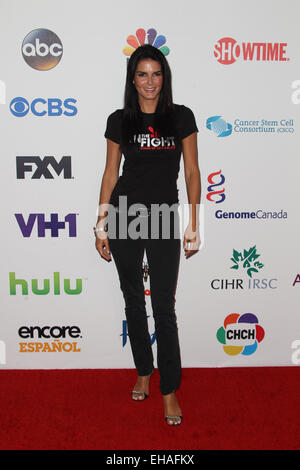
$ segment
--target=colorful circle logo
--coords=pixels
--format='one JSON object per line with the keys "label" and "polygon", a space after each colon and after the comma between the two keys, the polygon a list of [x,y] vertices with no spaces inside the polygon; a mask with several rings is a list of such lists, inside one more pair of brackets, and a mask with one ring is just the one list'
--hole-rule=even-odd
{"label": "colorful circle logo", "polygon": [[257,349],[258,345],[263,339],[265,335],[264,329],[259,324],[258,318],[253,313],[247,313],[240,315],[236,313],[232,313],[225,318],[223,327],[219,328],[216,335],[219,342],[223,344],[223,348],[225,353],[232,356],[240,354],[248,356],[254,353]]}

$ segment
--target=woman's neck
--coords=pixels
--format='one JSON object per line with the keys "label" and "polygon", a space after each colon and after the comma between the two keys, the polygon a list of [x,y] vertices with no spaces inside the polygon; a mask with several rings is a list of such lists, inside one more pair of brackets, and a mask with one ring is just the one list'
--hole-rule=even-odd
{"label": "woman's neck", "polygon": [[139,102],[140,110],[144,113],[151,114],[155,113],[157,107],[158,101],[158,99],[154,99],[156,100],[142,100],[144,101],[139,100]]}

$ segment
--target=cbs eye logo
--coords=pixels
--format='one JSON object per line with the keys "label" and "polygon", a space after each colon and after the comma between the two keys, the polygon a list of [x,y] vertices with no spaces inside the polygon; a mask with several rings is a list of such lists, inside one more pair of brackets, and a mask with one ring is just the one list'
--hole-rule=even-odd
{"label": "cbs eye logo", "polygon": [[25,61],[29,66],[37,70],[49,70],[55,67],[61,59],[63,51],[63,47],[61,42],[57,35],[48,29],[37,29],[30,32],[24,39],[22,45],[22,54]]}

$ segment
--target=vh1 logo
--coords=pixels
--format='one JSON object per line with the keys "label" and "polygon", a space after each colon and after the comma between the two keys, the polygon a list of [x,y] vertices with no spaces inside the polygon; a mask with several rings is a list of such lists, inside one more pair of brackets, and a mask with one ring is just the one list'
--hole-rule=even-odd
{"label": "vh1 logo", "polygon": [[38,237],[46,237],[46,230],[50,230],[51,237],[59,237],[59,231],[68,229],[68,237],[77,237],[76,218],[78,214],[72,213],[66,215],[63,220],[59,220],[59,217],[57,213],[50,213],[50,220],[46,221],[45,218],[45,214],[41,213],[33,213],[29,214],[27,221],[24,220],[23,214],[17,213],[19,214],[15,214],[16,219],[22,233],[23,237],[27,237],[27,238],[31,236],[34,225],[38,226],[37,227],[37,233]]}
{"label": "vh1 logo", "polygon": [[[63,179],[72,179],[71,162],[71,156],[63,156],[59,162],[52,156],[45,156],[43,159],[38,156],[16,156],[16,173],[17,179],[25,179],[25,173],[31,173],[31,179],[41,179],[42,176],[46,179],[54,179],[53,173],[58,176],[63,173]],[[51,168],[52,172],[48,169]]]}

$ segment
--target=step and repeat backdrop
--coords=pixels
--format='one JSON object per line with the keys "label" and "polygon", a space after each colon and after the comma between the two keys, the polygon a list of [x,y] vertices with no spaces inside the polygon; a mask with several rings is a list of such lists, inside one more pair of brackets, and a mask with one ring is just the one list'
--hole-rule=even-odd
{"label": "step and repeat backdrop", "polygon": [[[106,142],[104,135],[108,115],[122,106],[128,58],[139,45],[149,43],[162,50],[172,68],[173,102],[191,107],[199,129],[198,146],[202,188],[201,209],[201,250],[187,261],[182,250],[176,298],[176,307],[183,367],[266,366],[297,365],[300,361],[300,321],[299,300],[300,284],[299,229],[300,57],[299,2],[290,0],[284,4],[278,0],[226,1],[216,0],[212,3],[193,0],[153,0],[150,5],[136,0],[105,2],[93,0],[78,2],[63,0],[28,1],[0,0],[0,28],[1,208],[1,278],[0,365],[2,369],[129,368],[133,365],[124,311],[124,303],[114,262],[106,263],[95,250],[94,232],[100,187],[106,159]],[[151,273],[147,272],[147,260],[145,255],[144,284],[150,337],[156,354],[155,328],[151,308]],[[188,203],[182,161],[178,182],[180,203]]]}

